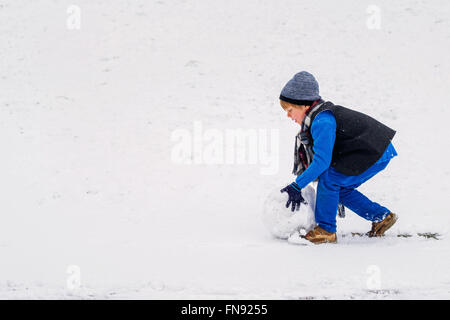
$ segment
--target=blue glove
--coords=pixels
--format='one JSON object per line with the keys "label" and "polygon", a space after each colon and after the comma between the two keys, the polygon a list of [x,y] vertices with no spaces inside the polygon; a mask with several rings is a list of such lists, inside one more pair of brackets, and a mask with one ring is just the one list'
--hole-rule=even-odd
{"label": "blue glove", "polygon": [[301,193],[301,190],[299,186],[295,182],[291,184],[280,190],[281,193],[286,192],[288,193],[289,197],[289,198],[286,204],[286,208],[289,208],[289,205],[292,204],[291,209],[292,213],[295,210],[299,210],[300,204],[301,203],[307,204]]}

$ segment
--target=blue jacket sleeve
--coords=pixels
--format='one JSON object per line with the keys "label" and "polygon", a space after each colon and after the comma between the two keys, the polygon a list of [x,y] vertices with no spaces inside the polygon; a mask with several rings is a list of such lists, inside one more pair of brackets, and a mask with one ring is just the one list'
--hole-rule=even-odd
{"label": "blue jacket sleeve", "polygon": [[336,126],[337,128],[336,120],[332,112],[327,110],[320,113],[314,120],[311,127],[311,133],[314,142],[313,146],[314,156],[312,161],[308,168],[299,176],[295,179],[300,188],[304,188],[311,182],[317,178],[330,166],[331,162],[333,149],[336,137]]}

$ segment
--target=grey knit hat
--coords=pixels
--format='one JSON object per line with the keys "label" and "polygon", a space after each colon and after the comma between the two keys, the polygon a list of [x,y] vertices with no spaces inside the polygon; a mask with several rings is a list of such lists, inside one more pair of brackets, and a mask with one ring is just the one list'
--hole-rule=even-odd
{"label": "grey knit hat", "polygon": [[280,96],[280,100],[299,105],[303,105],[305,101],[315,101],[321,98],[319,94],[319,85],[313,75],[305,71],[303,71],[294,75],[294,76],[285,86],[282,91]]}

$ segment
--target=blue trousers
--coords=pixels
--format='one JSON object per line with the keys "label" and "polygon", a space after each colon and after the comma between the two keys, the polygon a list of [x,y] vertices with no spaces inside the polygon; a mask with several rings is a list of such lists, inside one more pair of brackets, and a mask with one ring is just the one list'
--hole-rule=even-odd
{"label": "blue trousers", "polygon": [[337,208],[339,202],[365,219],[374,222],[382,221],[390,212],[390,210],[372,201],[355,189],[363,183],[371,178],[379,172],[386,168],[390,160],[381,162],[377,162],[364,172],[357,176],[348,176],[338,172],[334,168],[330,167],[319,176],[319,180],[317,188],[315,215],[316,223],[321,227],[329,232],[336,232],[336,224]]}

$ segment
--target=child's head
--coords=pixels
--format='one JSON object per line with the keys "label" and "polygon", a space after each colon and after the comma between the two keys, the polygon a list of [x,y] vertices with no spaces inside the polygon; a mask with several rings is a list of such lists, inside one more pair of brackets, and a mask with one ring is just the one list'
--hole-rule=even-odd
{"label": "child's head", "polygon": [[305,114],[313,103],[315,101],[320,99],[318,82],[316,80],[313,75],[305,71],[303,71],[294,75],[294,76],[284,87],[280,95],[280,103],[283,109],[287,112],[287,116],[299,124],[301,124],[304,118]]}

